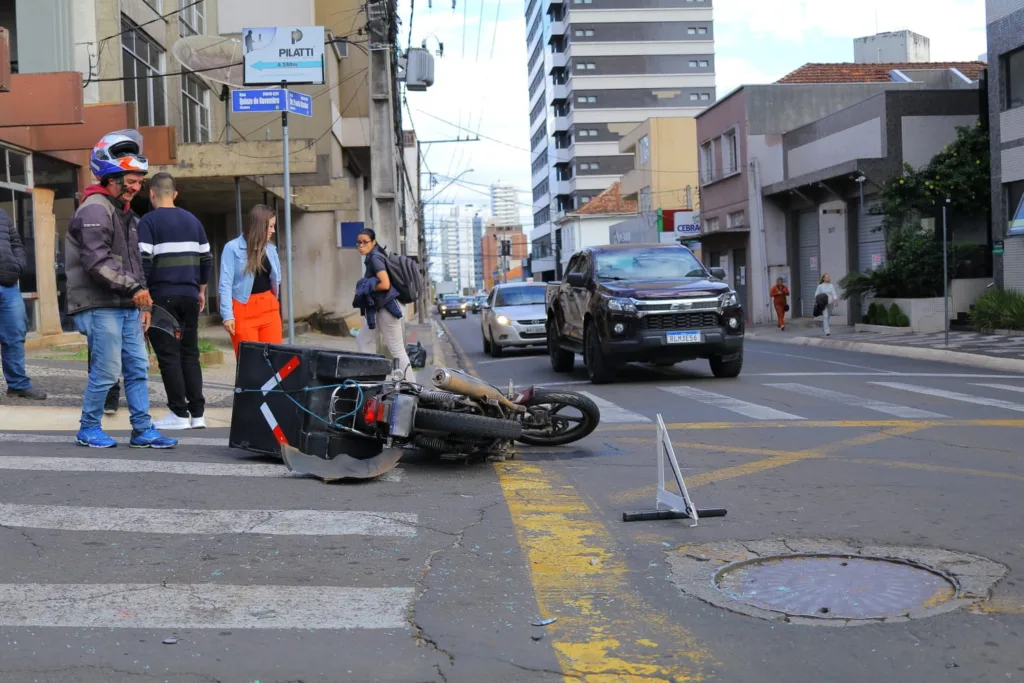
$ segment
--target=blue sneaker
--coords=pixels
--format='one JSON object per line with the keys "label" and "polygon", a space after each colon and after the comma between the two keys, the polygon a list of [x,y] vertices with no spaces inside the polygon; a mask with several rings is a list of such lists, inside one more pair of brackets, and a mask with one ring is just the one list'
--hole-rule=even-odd
{"label": "blue sneaker", "polygon": [[165,437],[156,430],[151,427],[143,431],[137,430],[133,430],[130,442],[130,448],[136,448],[170,449],[174,447],[179,443],[176,439]]}
{"label": "blue sneaker", "polygon": [[88,428],[81,429],[76,436],[76,442],[79,446],[94,448],[113,448],[117,446],[117,441],[104,433],[101,427],[96,426]]}

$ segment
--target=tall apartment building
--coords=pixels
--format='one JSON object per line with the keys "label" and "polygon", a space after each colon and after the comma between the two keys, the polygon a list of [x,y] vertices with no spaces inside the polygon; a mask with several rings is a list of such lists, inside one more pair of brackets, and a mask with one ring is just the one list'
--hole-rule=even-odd
{"label": "tall apartment building", "polygon": [[559,277],[560,234],[553,221],[590,201],[633,168],[633,155],[619,152],[619,139],[650,117],[694,116],[716,100],[712,0],[530,0],[526,12],[530,105],[530,120],[534,227],[531,237],[531,268],[537,281]]}
{"label": "tall apartment building", "polygon": [[521,222],[519,216],[519,201],[517,187],[508,183],[499,182],[492,185],[490,189],[491,203],[491,217],[498,225],[507,226],[519,225]]}

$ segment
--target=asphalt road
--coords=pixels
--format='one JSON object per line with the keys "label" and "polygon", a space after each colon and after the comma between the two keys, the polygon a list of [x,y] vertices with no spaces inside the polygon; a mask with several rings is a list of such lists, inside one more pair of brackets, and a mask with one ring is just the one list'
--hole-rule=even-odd
{"label": "asphalt road", "polygon": [[[764,343],[748,343],[744,373],[736,380],[714,380],[703,362],[668,369],[631,365],[615,385],[590,387],[580,367],[570,376],[554,374],[544,353],[516,352],[498,361],[482,355],[478,317],[445,322],[465,367],[498,384],[562,383],[595,396],[602,406],[603,426],[584,442],[565,448],[523,448],[512,462],[464,467],[410,458],[385,479],[361,485],[330,485],[287,476],[276,462],[223,448],[224,431],[193,433],[175,452],[89,451],[67,444],[70,434],[0,432],[0,682],[171,681],[596,681],[971,681],[1024,680],[1024,554],[1021,449],[1024,379],[951,366]],[[737,542],[747,549],[778,539],[838,540],[954,550],[995,560],[1008,572],[976,608],[898,623],[837,627],[796,625],[744,616],[691,596],[673,568],[681,553],[697,558],[718,542]],[[621,512],[653,507],[655,474],[655,415],[663,415],[696,505],[727,507],[728,517],[702,520],[696,529],[681,520],[623,524]],[[531,626],[538,616],[559,619],[545,627]]]}

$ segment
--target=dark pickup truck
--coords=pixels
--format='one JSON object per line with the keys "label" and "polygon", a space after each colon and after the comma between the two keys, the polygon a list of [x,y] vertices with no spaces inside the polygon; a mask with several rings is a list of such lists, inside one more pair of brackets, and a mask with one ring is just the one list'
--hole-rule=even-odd
{"label": "dark pickup truck", "polygon": [[718,268],[706,269],[687,247],[668,244],[622,244],[587,248],[573,255],[566,268],[564,281],[548,283],[546,294],[548,344],[552,367],[557,372],[571,372],[577,352],[583,355],[591,382],[600,384],[613,381],[617,367],[629,362],[648,362],[662,367],[697,358],[708,359],[714,377],[738,377],[743,365],[744,316],[735,292],[723,280],[725,272]]}

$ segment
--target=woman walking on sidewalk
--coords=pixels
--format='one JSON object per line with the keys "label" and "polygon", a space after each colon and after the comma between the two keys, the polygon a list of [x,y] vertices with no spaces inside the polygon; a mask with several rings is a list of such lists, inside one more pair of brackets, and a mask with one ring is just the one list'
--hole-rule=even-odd
{"label": "woman walking on sidewalk", "polygon": [[778,328],[781,332],[785,330],[785,313],[789,310],[788,299],[790,292],[786,286],[783,278],[780,277],[770,291],[777,317]]}
{"label": "woman walking on sidewalk", "polygon": [[816,301],[819,296],[826,297],[822,310],[823,320],[823,327],[825,336],[830,336],[830,319],[834,308],[838,303],[838,296],[835,287],[831,282],[830,273],[824,273],[821,277],[820,281],[815,293]]}
{"label": "woman walking on sidewalk", "polygon": [[252,207],[245,234],[228,242],[223,249],[218,290],[219,307],[224,326],[232,340],[237,358],[240,341],[281,344],[283,336],[282,321],[278,297],[281,279],[281,268],[277,247],[270,241],[276,229],[276,214],[271,207],[261,204]]}
{"label": "woman walking on sidewalk", "polygon": [[407,351],[403,327],[402,312],[398,300],[398,292],[392,287],[386,264],[386,252],[376,243],[375,231],[366,227],[358,234],[356,243],[360,254],[365,257],[365,275],[357,284],[353,306],[360,308],[366,319],[366,325],[357,336],[358,350],[363,353],[377,353],[378,339],[382,339],[393,359],[398,360],[406,380],[412,382],[415,378]]}

